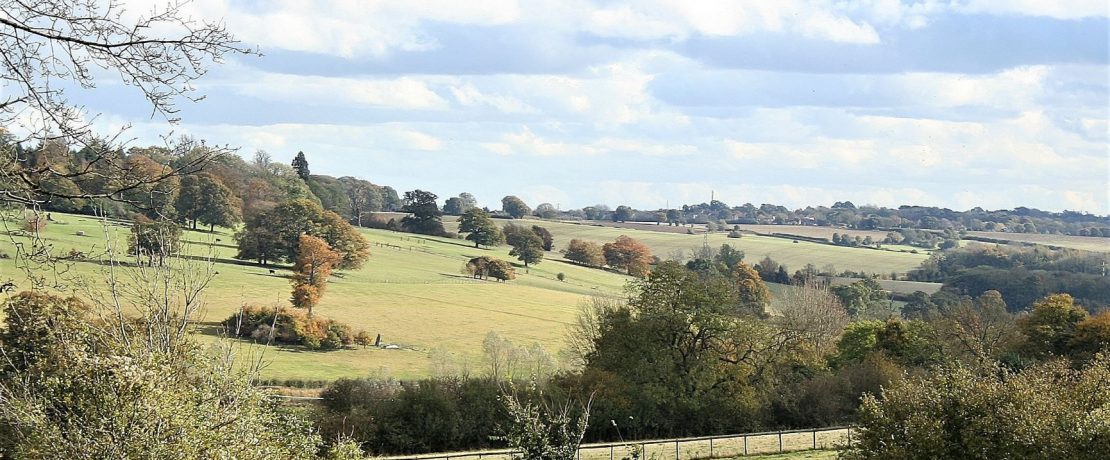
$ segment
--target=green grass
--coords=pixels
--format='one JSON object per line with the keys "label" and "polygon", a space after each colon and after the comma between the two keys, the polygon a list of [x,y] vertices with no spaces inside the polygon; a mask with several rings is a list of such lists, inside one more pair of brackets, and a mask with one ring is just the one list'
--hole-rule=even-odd
{"label": "green grass", "polygon": [[[795,243],[788,239],[755,235],[746,235],[742,238],[728,238],[725,233],[708,234],[708,243],[714,248],[726,243],[745,252],[745,262],[755,263],[767,255],[780,264],[785,264],[791,273],[809,262],[820,268],[830,264],[841,270],[849,270],[880,274],[904,273],[919,266],[929,255],[924,253],[912,254],[909,247],[899,247],[894,251],[844,247],[801,241]],[[681,254],[688,257],[705,242],[706,234],[693,235],[626,228],[618,228],[553,221],[523,220],[526,225],[540,225],[549,229],[556,237],[556,250],[563,249],[570,240],[576,238],[600,243],[611,242],[621,235],[628,235],[651,247],[655,255],[665,259]],[[445,224],[452,230],[457,227],[453,219],[447,219]],[[508,221],[498,221],[499,225]]]}
{"label": "green grass", "polygon": [[[237,341],[241,356],[262,357],[268,364],[262,373],[264,378],[330,380],[341,377],[383,374],[405,379],[429,376],[432,349],[444,350],[459,367],[467,364],[473,374],[482,373],[481,344],[488,331],[496,331],[520,346],[538,342],[554,355],[564,347],[566,326],[574,320],[580,304],[591,295],[621,296],[630,277],[610,271],[580,267],[562,260],[556,252],[548,253],[545,261],[527,270],[518,266],[518,279],[507,283],[473,280],[459,273],[467,259],[483,254],[509,259],[507,247],[476,249],[466,241],[364,229],[363,233],[371,243],[372,255],[365,268],[333,278],[316,312],[382,336],[384,342],[401,345],[401,350],[359,349],[312,353],[295,347],[265,347]],[[289,304],[288,267],[275,270],[236,260],[232,231],[218,228],[215,233],[185,231],[185,255],[197,259],[211,257],[218,274],[207,289],[200,338],[204,341],[216,341],[212,325],[234,313],[242,304]],[[839,268],[881,272],[904,271],[915,266],[926,256],[846,248],[755,236],[736,240],[712,234],[709,244],[731,243],[746,251],[749,261],[769,255],[795,270],[809,261],[820,267],[831,262]],[[101,257],[109,244],[125,252],[128,224],[108,225],[94,218],[53,213],[53,219],[41,235],[55,254],[64,254],[73,249],[87,253],[93,259]],[[624,233],[642,240],[665,258],[669,250],[699,248],[703,237],[698,236],[543,222],[556,235],[558,250],[574,237],[605,243]],[[65,281],[80,279],[99,281],[105,277],[103,266],[93,260],[61,264],[62,274],[37,268],[35,275],[47,274],[51,284],[63,284],[62,291],[75,289]],[[0,259],[0,279],[14,281],[21,290],[29,287],[25,271],[16,265],[16,258]],[[15,244],[28,245],[27,237],[2,235],[0,251],[15,256]],[[0,232],[19,229],[17,219],[6,221]],[[781,293],[783,286],[771,285],[772,293]],[[566,273],[565,283],[555,279],[559,272]]]}

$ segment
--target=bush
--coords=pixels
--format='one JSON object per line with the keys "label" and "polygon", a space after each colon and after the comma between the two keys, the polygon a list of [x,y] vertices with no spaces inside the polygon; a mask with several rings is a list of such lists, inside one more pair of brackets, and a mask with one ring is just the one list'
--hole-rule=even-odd
{"label": "bush", "polygon": [[1084,370],[1074,370],[1064,361],[1044,362],[1016,374],[1004,369],[989,368],[976,370],[959,367],[942,370],[931,376],[911,379],[883,390],[881,397],[866,396],[861,407],[859,445],[845,457],[852,459],[895,458],[1004,458],[1067,459],[1102,458],[1110,447],[1110,426],[1105,412],[1110,405],[1110,390],[1105,383],[1110,377],[1110,358],[1098,355]]}
{"label": "bush", "polygon": [[567,276],[563,273],[561,272],[556,275],[556,276],[559,281],[565,281],[566,277]]}
{"label": "bush", "polygon": [[742,236],[741,232],[740,232],[736,230],[731,230],[727,235],[728,238],[741,238]]}
{"label": "bush", "polygon": [[345,348],[358,342],[358,337],[363,334],[368,341],[370,335],[364,331],[360,331],[356,334],[349,325],[318,316],[309,318],[303,309],[282,309],[279,313],[273,308],[254,306],[245,306],[241,311],[224,320],[221,324],[232,334],[238,337],[251,339],[263,343],[271,342],[293,345],[302,345],[310,349],[322,349],[327,350]]}

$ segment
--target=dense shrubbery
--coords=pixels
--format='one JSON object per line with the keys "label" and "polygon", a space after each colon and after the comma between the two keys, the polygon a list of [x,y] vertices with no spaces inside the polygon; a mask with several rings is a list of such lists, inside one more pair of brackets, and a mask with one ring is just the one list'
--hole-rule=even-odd
{"label": "dense shrubbery", "polygon": [[329,350],[347,347],[356,344],[365,346],[371,343],[370,335],[364,331],[354,332],[348,325],[319,316],[309,317],[305,310],[285,308],[279,309],[256,306],[245,306],[237,313],[226,319],[221,323],[230,334],[264,343],[271,342],[292,345],[302,345],[309,349]]}
{"label": "dense shrubbery", "polygon": [[910,379],[883,390],[879,397],[869,396],[864,398],[858,423],[860,427],[858,448],[846,455],[850,459],[1019,458],[1024,459],[1102,459],[1110,449],[1110,385],[1110,358],[1101,355],[1082,370],[1076,371],[1065,361],[1043,362],[1017,374],[1002,367],[975,369],[961,366],[947,367],[932,374]]}
{"label": "dense shrubbery", "polygon": [[269,400],[264,392],[251,386],[251,374],[236,372],[225,356],[200,347],[170,325],[131,319],[104,327],[105,319],[77,299],[63,299],[46,294],[24,292],[5,302],[5,323],[0,332],[0,373],[0,457],[5,458],[234,458],[239,459],[314,458],[321,441],[307,419]]}

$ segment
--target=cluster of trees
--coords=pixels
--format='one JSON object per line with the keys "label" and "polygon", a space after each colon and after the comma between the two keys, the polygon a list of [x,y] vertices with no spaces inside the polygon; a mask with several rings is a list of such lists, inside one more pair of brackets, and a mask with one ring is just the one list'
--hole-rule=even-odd
{"label": "cluster of trees", "polygon": [[638,210],[622,205],[614,209],[602,204],[577,209],[545,213],[542,217],[549,218],[650,222],[669,225],[710,224],[716,228],[740,224],[786,224],[842,227],[866,230],[891,229],[907,229],[969,231],[1000,231],[1020,233],[1039,233],[1110,237],[1110,217],[1067,211],[1056,213],[1021,207],[1010,210],[987,211],[979,208],[961,212],[942,208],[903,205],[895,209],[875,206],[857,206],[849,201],[835,203],[831,207],[819,206],[793,210],[774,204],[730,206],[716,199],[708,203],[684,205],[680,208],[649,210]]}
{"label": "cluster of trees", "polygon": [[647,274],[655,260],[650,249],[642,243],[632,238],[622,235],[613,242],[600,245],[589,241],[574,239],[569,242],[567,247],[563,252],[565,259],[587,266],[595,267],[608,266],[614,269],[623,270],[634,276],[641,277]]}
{"label": "cluster of trees", "polygon": [[337,321],[317,316],[309,316],[306,310],[271,308],[247,305],[238,312],[224,320],[221,325],[233,336],[251,339],[259,343],[272,344],[299,345],[311,350],[335,350],[356,345],[367,346],[373,344],[374,338],[364,330],[355,332],[350,326]]}
{"label": "cluster of trees", "polygon": [[499,281],[506,281],[516,279],[515,270],[509,262],[499,259],[486,256],[481,256],[470,259],[463,268],[465,273],[477,279],[482,279],[493,278]]}
{"label": "cluster of trees", "polygon": [[1023,247],[1003,245],[972,244],[965,247],[936,253],[923,263],[920,268],[909,273],[909,279],[944,283],[945,289],[961,294],[976,296],[988,290],[1000,291],[1013,312],[1028,309],[1038,299],[1051,293],[1069,293],[1080,303],[1093,311],[1110,305],[1110,279],[1106,275],[1106,267],[1110,261],[1105,254],[1069,249],[1054,249],[1043,247]]}
{"label": "cluster of trees", "polygon": [[369,256],[369,244],[359,232],[338,214],[325,210],[317,202],[302,198],[284,202],[249,217],[245,225],[236,235],[239,250],[236,258],[247,260],[255,260],[262,264],[277,262],[295,263],[302,233],[314,236],[324,240],[331,249],[339,253],[341,259],[334,264],[336,269],[357,269],[365,263]]}

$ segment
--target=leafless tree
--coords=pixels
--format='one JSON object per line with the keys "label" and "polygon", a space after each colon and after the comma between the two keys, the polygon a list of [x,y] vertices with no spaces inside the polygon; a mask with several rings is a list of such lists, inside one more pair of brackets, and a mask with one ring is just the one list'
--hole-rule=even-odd
{"label": "leafless tree", "polygon": [[[149,103],[152,117],[161,117],[172,124],[179,122],[177,104],[180,100],[195,101],[204,98],[195,91],[194,82],[203,76],[211,64],[218,63],[228,54],[257,54],[256,50],[240,45],[222,24],[192,19],[185,12],[188,0],[168,0],[144,11],[129,10],[116,0],[0,0],[0,119],[0,202],[33,205],[52,199],[78,199],[101,198],[132,202],[123,194],[171,177],[193,172],[228,148],[198,148],[190,142],[176,143],[167,140],[168,150],[183,160],[161,168],[144,168],[126,160],[124,130],[109,134],[94,132],[93,125],[96,115],[70,103],[66,90],[91,90],[99,79],[112,78],[136,89]],[[56,141],[83,151],[83,161],[76,165],[46,156],[30,161],[16,145],[45,144]],[[93,191],[49,186],[60,179],[76,182],[92,179],[105,185]]]}
{"label": "leafless tree", "polygon": [[802,339],[811,343],[817,351],[825,351],[833,345],[849,321],[849,316],[835,295],[830,292],[827,284],[810,279],[803,285],[793,287],[784,291],[778,305],[778,314],[773,318],[780,328],[800,335]]}

